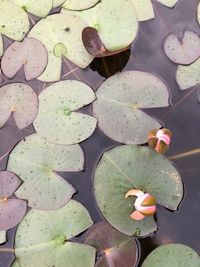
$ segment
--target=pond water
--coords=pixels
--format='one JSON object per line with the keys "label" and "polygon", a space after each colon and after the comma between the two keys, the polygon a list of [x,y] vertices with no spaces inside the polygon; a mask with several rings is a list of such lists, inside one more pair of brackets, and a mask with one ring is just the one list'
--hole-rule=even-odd
{"label": "pond water", "polygon": [[[66,61],[63,61],[63,79],[77,79],[86,82],[96,91],[100,83],[113,74],[122,70],[138,70],[147,71],[156,74],[168,85],[171,95],[171,107],[162,109],[150,110],[147,112],[160,120],[164,126],[172,131],[173,135],[172,142],[167,157],[171,158],[181,174],[184,184],[185,191],[183,200],[177,212],[171,212],[159,206],[157,213],[157,218],[158,232],[151,237],[140,239],[142,250],[140,265],[149,253],[159,245],[171,242],[176,242],[185,244],[193,248],[200,254],[200,233],[199,229],[200,221],[200,211],[199,207],[200,199],[200,154],[197,153],[200,148],[200,104],[199,100],[200,94],[199,87],[197,86],[183,92],[179,88],[175,80],[176,65],[171,62],[166,56],[163,51],[163,42],[165,38],[169,33],[174,32],[181,38],[185,30],[192,30],[200,35],[200,28],[197,23],[196,18],[196,10],[199,0],[181,0],[179,4],[172,10],[156,2],[154,3],[156,14],[156,18],[140,24],[140,30],[136,42],[132,45],[132,49],[111,57],[94,60],[89,69],[82,71]],[[98,209],[93,193],[93,178],[94,170],[103,152],[118,145],[120,145],[106,136],[97,128],[94,134],[87,140],[81,144],[85,155],[85,170],[81,173],[61,173],[62,177],[69,181],[77,190],[77,194],[72,197],[85,205],[93,219],[96,223],[102,221],[103,217]],[[11,118],[6,126],[0,130],[0,157],[6,153],[25,137],[34,132],[31,126],[19,132],[14,122]],[[0,253],[0,267],[9,267],[14,257],[12,253]],[[15,229],[8,231],[8,242],[1,248],[12,248],[14,239]],[[36,92],[39,92],[47,85],[35,80],[29,83]],[[18,73],[13,82],[25,82],[23,73]],[[5,171],[7,160],[7,156],[0,161],[0,169]],[[90,105],[82,110],[92,113]],[[10,40],[6,39],[6,45],[10,44]],[[188,156],[180,155],[188,151]],[[5,80],[2,84],[6,84],[9,80]]]}

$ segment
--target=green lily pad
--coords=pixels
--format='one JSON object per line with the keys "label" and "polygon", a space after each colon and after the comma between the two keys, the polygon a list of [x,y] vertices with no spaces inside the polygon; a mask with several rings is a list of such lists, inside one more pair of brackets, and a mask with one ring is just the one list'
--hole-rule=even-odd
{"label": "green lily pad", "polygon": [[64,80],[66,81],[61,81],[50,86],[40,94],[39,98],[40,104],[38,115],[34,122],[34,126],[37,133],[43,137],[47,138],[48,141],[58,144],[64,144],[66,145],[78,143],[88,138],[94,131],[96,126],[97,120],[93,117],[86,114],[81,113],[76,111],[94,101],[95,95],[92,89],[87,85],[81,82],[73,80]]}
{"label": "green lily pad", "polygon": [[168,7],[172,8],[177,4],[179,0],[156,0],[159,2]]}
{"label": "green lily pad", "polygon": [[[115,51],[120,50],[129,46],[133,42],[136,37],[138,30],[138,23],[137,18],[134,7],[131,0],[121,0],[117,1],[113,0],[102,0],[96,5],[92,8],[84,11],[78,12],[72,12],[82,18],[86,21],[87,25],[94,28],[99,32],[99,36],[106,48],[110,51]],[[64,9],[62,9],[62,13],[69,15],[71,12]],[[120,32],[120,38],[118,37]]]}
{"label": "green lily pad", "polygon": [[98,3],[100,1],[98,0],[66,0],[63,5],[64,8],[70,10],[81,10],[88,9],[92,7]]}
{"label": "green lily pad", "polygon": [[137,189],[150,194],[156,198],[158,204],[172,210],[176,210],[183,197],[183,187],[181,178],[178,172],[171,162],[166,158],[147,147],[143,147],[130,145],[123,145],[115,148],[105,153],[99,163],[95,172],[94,183],[94,189],[97,202],[102,213],[108,222],[114,227],[123,233],[128,235],[145,236],[153,232],[157,229],[153,216],[148,216],[141,221],[136,221],[130,218],[130,216],[134,211],[134,207],[135,197],[125,198],[126,193],[131,189]]}
{"label": "green lily pad", "polygon": [[155,16],[153,7],[152,0],[132,0],[134,6],[136,10],[137,17],[139,21],[145,21],[151,19],[153,19]]}
{"label": "green lily pad", "polygon": [[109,224],[105,222],[102,222],[89,229],[86,235],[84,242],[86,244],[96,248],[97,250],[97,256],[98,260],[96,262],[95,267],[120,267],[124,266],[129,267],[133,267],[137,266],[139,256],[137,244],[134,238],[129,237],[121,233],[115,229]]}
{"label": "green lily pad", "polygon": [[166,244],[168,245],[164,245],[157,248],[152,252],[151,252],[142,265],[142,267],[161,267],[159,266],[166,267],[176,266],[179,267],[199,267],[200,265],[200,258],[198,254],[191,248],[187,246],[180,244]]}
{"label": "green lily pad", "polygon": [[87,26],[83,19],[74,15],[71,13],[67,15],[61,14],[57,14],[51,15],[39,21],[32,29],[29,34],[29,36],[37,39],[43,43],[46,47],[48,52],[48,63],[46,68],[42,75],[38,79],[45,82],[59,81],[61,76],[62,60],[62,56],[65,57],[75,64],[81,68],[85,68],[92,62],[93,58],[87,51],[83,45],[81,37],[82,30]]}
{"label": "green lily pad", "polygon": [[62,146],[49,143],[44,139],[40,138],[37,134],[29,135],[25,140],[22,141],[14,148],[9,157],[7,169],[17,174],[24,182],[16,192],[16,194],[19,198],[28,200],[29,206],[37,209],[48,210],[59,208],[70,200],[75,191],[73,187],[56,173],[56,171],[80,171],[83,169],[84,157],[81,149],[79,145],[69,146]]}
{"label": "green lily pad", "polygon": [[3,39],[1,33],[0,36],[0,58],[3,54],[4,50],[3,43]]}
{"label": "green lily pad", "polygon": [[60,6],[66,1],[64,0],[53,0],[53,8],[55,8]]}
{"label": "green lily pad", "polygon": [[93,105],[93,115],[98,118],[98,125],[103,132],[111,138],[119,142],[130,144],[139,144],[147,142],[147,137],[150,130],[160,128],[160,123],[146,114],[140,109],[160,107],[165,107],[169,106],[169,93],[164,83],[157,77],[149,73],[137,71],[128,71],[121,73],[119,73],[106,80],[99,88],[96,93],[97,99]]}
{"label": "green lily pad", "polygon": [[29,30],[29,20],[27,15],[25,11],[17,5],[10,0],[1,0],[0,3],[0,33],[14,40],[21,41],[25,36]]}
{"label": "green lily pad", "polygon": [[42,3],[41,0],[12,0],[13,2],[22,8],[26,11],[30,13],[39,17],[46,17],[48,15],[52,8],[52,0],[42,0]]}
{"label": "green lily pad", "polygon": [[19,129],[22,129],[26,127],[32,123],[36,116],[38,111],[38,99],[37,95],[31,87],[25,84],[21,83],[12,83],[4,86],[0,88],[0,128],[3,127],[8,120],[12,113],[13,115],[16,123]]}
{"label": "green lily pad", "polygon": [[26,216],[17,228],[15,239],[15,254],[21,267],[34,267],[38,266],[43,267],[47,266],[62,267],[72,266],[75,267],[93,267],[95,259],[95,249],[87,245],[71,242],[70,239],[78,235],[90,227],[93,223],[87,210],[78,202],[72,200],[64,206],[64,207],[54,211],[47,212],[43,211],[31,210]]}
{"label": "green lily pad", "polygon": [[2,244],[6,242],[6,231],[0,231],[0,244]]}
{"label": "green lily pad", "polygon": [[187,66],[181,65],[178,66],[176,74],[176,79],[179,86],[181,90],[184,90],[199,84],[200,82],[200,58],[190,65]]}

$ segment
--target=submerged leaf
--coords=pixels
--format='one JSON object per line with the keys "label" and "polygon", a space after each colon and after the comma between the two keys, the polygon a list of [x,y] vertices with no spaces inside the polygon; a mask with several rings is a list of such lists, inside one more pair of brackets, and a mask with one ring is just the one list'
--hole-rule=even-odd
{"label": "submerged leaf", "polygon": [[147,142],[147,136],[149,131],[154,128],[160,128],[161,125],[157,121],[146,114],[141,110],[146,108],[165,107],[169,106],[169,93],[164,83],[158,78],[150,73],[135,71],[129,71],[117,74],[106,80],[99,88],[97,92],[97,100],[94,102],[93,109],[94,116],[98,118],[98,124],[104,133],[116,141],[128,144],[139,144]]}
{"label": "submerged leaf", "polygon": [[[109,51],[115,51],[120,50],[129,46],[133,42],[136,37],[138,29],[138,23],[134,7],[131,0],[121,0],[117,1],[113,0],[102,0],[96,5],[92,8],[84,11],[78,12],[72,12],[86,21],[87,26],[95,28],[98,31],[100,39],[102,40],[102,42]],[[67,15],[73,13],[62,8],[62,12]]]}
{"label": "submerged leaf", "polygon": [[47,138],[48,141],[58,144],[64,144],[66,145],[78,143],[86,139],[94,132],[96,125],[97,121],[94,117],[78,112],[79,109],[89,104],[95,100],[95,95],[92,89],[87,85],[81,82],[73,80],[67,80],[65,81],[61,81],[50,86],[41,93],[39,97],[40,105],[38,115],[34,122],[34,126],[37,133],[43,137]]}
{"label": "submerged leaf", "polygon": [[43,211],[31,210],[20,224],[18,227],[15,238],[15,254],[21,267],[34,267],[38,266],[43,267],[47,266],[62,267],[66,266],[87,267],[93,267],[95,259],[95,249],[89,246],[69,241],[72,238],[78,235],[90,227],[93,223],[87,210],[78,202],[72,200],[64,206],[64,207],[54,211],[45,212]]}
{"label": "submerged leaf", "polygon": [[166,39],[164,45],[165,52],[168,57],[174,62],[180,64],[187,65],[192,63],[200,57],[200,38],[196,33],[189,31],[185,31],[182,42],[181,42],[175,34],[170,34]]}
{"label": "submerged leaf", "polygon": [[71,13],[67,15],[61,14],[57,14],[51,15],[46,18],[41,20],[33,27],[28,36],[35,38],[42,42],[46,46],[48,53],[48,62],[47,67],[43,74],[37,79],[47,82],[56,81],[60,80],[61,75],[62,59],[62,55],[68,59],[75,64],[82,68],[86,68],[90,64],[93,59],[92,55],[89,55],[82,43],[81,36],[82,31],[87,25],[81,18],[74,15]]}
{"label": "submerged leaf", "polygon": [[36,116],[38,111],[38,99],[37,95],[31,87],[25,84],[21,83],[12,83],[4,86],[0,88],[0,128],[3,127],[8,120],[12,113],[13,113],[14,118],[17,125],[19,129],[22,129],[26,127],[32,123]]}
{"label": "submerged leaf", "polygon": [[44,139],[40,138],[37,134],[33,134],[18,144],[10,154],[7,169],[16,173],[24,182],[21,187],[17,190],[16,195],[20,198],[29,200],[28,201],[29,206],[38,209],[49,210],[58,208],[62,206],[70,200],[75,191],[73,187],[56,173],[56,171],[80,171],[83,169],[84,157],[81,149],[79,145],[69,146],[62,146],[49,143]]}
{"label": "submerged leaf", "polygon": [[159,204],[171,210],[176,210],[183,196],[183,186],[180,175],[171,162],[166,158],[147,147],[134,146],[130,145],[123,145],[115,148],[105,153],[99,163],[96,170],[94,180],[94,186],[95,194],[99,208],[106,219],[111,225],[120,231],[128,235],[145,236],[155,231],[156,229],[156,225],[152,216],[148,216],[141,221],[135,221],[129,217],[134,211],[135,197],[125,198],[126,193],[133,188],[150,194],[155,197]]}
{"label": "submerged leaf", "polygon": [[101,1],[97,0],[66,0],[63,5],[64,8],[70,10],[81,10],[88,9],[92,7],[99,2]]}
{"label": "submerged leaf", "polygon": [[22,183],[20,179],[13,173],[8,171],[1,171],[0,174],[0,199],[7,198],[11,196],[18,188],[21,184]]}
{"label": "submerged leaf", "polygon": [[121,233],[112,227],[112,226],[105,222],[96,225],[87,231],[86,237],[84,243],[93,247],[97,248],[97,255],[98,259],[94,267],[120,267],[124,266],[129,267],[135,267],[137,263],[139,256],[137,244],[134,238],[129,237]]}
{"label": "submerged leaf", "polygon": [[0,231],[0,244],[2,244],[6,242],[6,231]]}
{"label": "submerged leaf", "polygon": [[200,258],[198,254],[191,248],[187,246],[180,244],[166,244],[168,245],[163,245],[157,248],[152,252],[151,252],[142,265],[142,267],[161,267],[159,266],[166,267],[172,266],[189,267],[199,267],[200,265]]}
{"label": "submerged leaf", "polygon": [[4,54],[2,58],[1,65],[3,73],[9,78],[12,79],[20,69],[24,66],[24,70],[26,79],[27,81],[32,80],[36,78],[42,74],[46,67],[48,62],[48,56],[47,51],[43,44],[39,41],[33,38],[26,38],[21,42],[15,42],[8,47]]}

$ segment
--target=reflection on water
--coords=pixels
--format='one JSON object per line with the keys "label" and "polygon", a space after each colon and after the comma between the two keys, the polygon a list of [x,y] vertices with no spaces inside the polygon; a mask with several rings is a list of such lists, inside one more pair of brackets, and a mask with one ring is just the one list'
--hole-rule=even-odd
{"label": "reflection on water", "polygon": [[[139,70],[148,71],[158,75],[165,81],[170,89],[172,107],[160,110],[148,110],[146,112],[161,120],[167,128],[171,130],[173,134],[172,142],[168,153],[168,157],[172,157],[174,162],[181,174],[184,182],[185,192],[184,199],[180,207],[178,212],[171,212],[161,207],[158,207],[157,220],[159,230],[156,235],[141,240],[142,250],[142,257],[141,261],[156,247],[162,244],[173,242],[179,242],[191,246],[200,254],[200,233],[199,229],[200,221],[200,169],[199,165],[200,159],[200,153],[191,153],[184,155],[184,157],[174,157],[176,155],[196,149],[200,149],[200,115],[199,92],[199,87],[192,88],[184,92],[180,91],[176,83],[175,78],[176,65],[170,62],[163,52],[163,40],[169,33],[174,32],[181,37],[185,29],[190,29],[200,34],[200,28],[197,24],[196,17],[196,9],[198,0],[180,0],[180,4],[173,10],[171,10],[154,1],[156,12],[156,19],[141,24],[138,38],[134,45],[130,55],[128,51],[122,53],[120,59],[119,55],[104,59],[98,59],[93,62],[89,70],[81,70],[69,62],[64,61],[62,75],[64,79],[76,79],[81,80],[87,83],[95,90],[108,77],[118,71],[125,70]],[[104,151],[118,145],[118,144],[107,137],[97,128],[92,137],[81,144],[84,150],[86,160],[85,165],[85,171],[81,173],[62,173],[62,176],[66,179],[76,188],[78,192],[74,197],[86,206],[95,222],[99,222],[103,219],[96,205],[92,187],[92,178],[96,164]],[[33,128],[31,126],[21,131],[17,129],[12,118],[5,127],[0,130],[0,157],[12,148],[15,144],[26,136],[33,132]],[[0,267],[9,267],[13,259],[12,253],[0,253]],[[39,93],[46,85],[38,81],[34,81],[29,84]],[[9,242],[1,248],[12,248],[15,229],[8,232]],[[24,82],[23,72],[20,72],[14,80],[16,82]],[[1,171],[5,169],[7,157],[0,162]],[[91,113],[91,105],[83,110]],[[4,84],[9,82],[6,78]],[[9,44],[8,39],[5,44]]]}

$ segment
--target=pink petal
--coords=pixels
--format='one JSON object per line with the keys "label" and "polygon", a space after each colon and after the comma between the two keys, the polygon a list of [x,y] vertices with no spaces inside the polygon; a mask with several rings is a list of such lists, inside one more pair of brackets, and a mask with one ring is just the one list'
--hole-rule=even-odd
{"label": "pink petal", "polygon": [[134,189],[129,190],[126,194],[125,197],[126,198],[128,198],[130,196],[134,196],[139,197],[144,194],[142,191]]}
{"label": "pink petal", "polygon": [[138,221],[138,220],[142,220],[146,217],[138,211],[137,210],[133,212],[130,216],[131,218]]}
{"label": "pink petal", "polygon": [[146,216],[150,216],[155,214],[156,210],[156,206],[148,206],[144,207],[146,206],[141,206],[138,210],[139,212]]}

